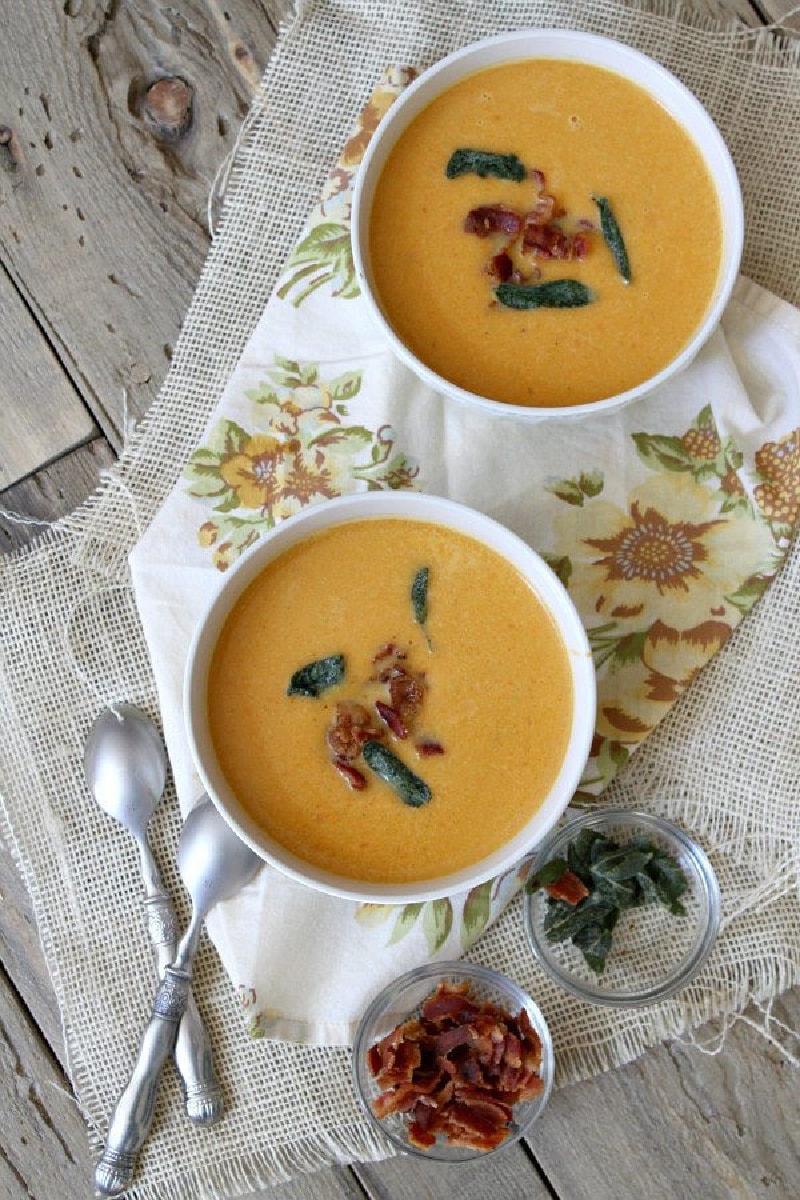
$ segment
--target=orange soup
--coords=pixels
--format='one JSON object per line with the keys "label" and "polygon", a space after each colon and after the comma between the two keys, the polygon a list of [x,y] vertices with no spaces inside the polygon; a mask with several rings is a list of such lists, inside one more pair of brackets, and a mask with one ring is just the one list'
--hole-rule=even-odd
{"label": "orange soup", "polygon": [[[421,361],[450,382],[486,398],[522,406],[553,407],[587,404],[634,388],[664,368],[686,345],[707,312],[720,271],[722,242],[720,210],[713,182],[696,145],[665,109],[631,81],[601,68],[569,60],[524,60],[475,73],[439,96],[412,121],[391,151],[378,180],[370,216],[369,249],[375,292],[389,324]],[[509,308],[509,290],[566,280],[581,286],[580,307]],[[447,171],[454,152],[466,149],[516,158],[523,168],[511,178],[477,174],[462,160],[450,178]],[[627,283],[616,255],[619,234],[631,277]],[[599,200],[616,227],[608,238]]]}
{"label": "orange soup", "polygon": [[[430,879],[467,867],[499,848],[524,826],[546,797],[560,770],[572,727],[573,697],[568,652],[554,621],[522,574],[478,540],[435,524],[389,517],[352,521],[316,534],[276,557],[246,589],[229,614],[214,651],[208,677],[209,728],[219,764],[231,788],[251,817],[286,849],[315,866],[349,878],[395,884]],[[302,667],[335,661],[340,673],[316,694],[287,694]],[[385,762],[399,763],[402,781],[418,780],[409,798]]]}

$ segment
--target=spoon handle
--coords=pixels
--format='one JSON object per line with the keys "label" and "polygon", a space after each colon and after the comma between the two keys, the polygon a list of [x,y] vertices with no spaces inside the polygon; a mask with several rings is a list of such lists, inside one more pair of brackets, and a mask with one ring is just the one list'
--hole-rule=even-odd
{"label": "spoon handle", "polygon": [[179,1023],[184,1013],[189,996],[190,978],[188,972],[167,967],[155,995],[151,1019],[144,1032],[132,1075],[117,1104],[111,1120],[105,1148],[95,1168],[94,1180],[97,1196],[115,1196],[128,1188],[135,1172],[137,1157],[149,1131],[153,1116],[161,1071],[173,1048]]}
{"label": "spoon handle", "polygon": [[[199,1125],[214,1124],[223,1114],[224,1104],[221,1091],[216,1081],[211,1044],[190,991],[186,1009],[180,1021],[175,1048],[175,1060],[182,1084],[186,1114],[192,1122]],[[160,889],[150,894],[145,901],[148,930],[155,952],[159,977],[163,976],[167,966],[174,961],[177,941],[177,921],[172,901],[166,892]]]}

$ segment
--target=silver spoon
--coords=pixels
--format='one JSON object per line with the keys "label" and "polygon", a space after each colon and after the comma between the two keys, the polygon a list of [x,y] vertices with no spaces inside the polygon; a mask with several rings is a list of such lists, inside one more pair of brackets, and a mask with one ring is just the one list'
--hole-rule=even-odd
{"label": "silver spoon", "polygon": [[[159,979],[176,955],[177,921],[172,901],[165,889],[148,841],[147,826],[160,800],[165,784],[167,764],[166,754],[158,731],[146,714],[133,705],[119,704],[100,713],[89,734],[84,752],[84,767],[88,785],[100,807],[130,832],[138,844],[145,891],[145,908],[148,930],[155,953]],[[222,1094],[215,1078],[210,1042],[191,996],[179,1027],[175,1048],[175,1058],[183,1089],[186,1114],[196,1124],[212,1124],[221,1117],[224,1108]]]}
{"label": "silver spoon", "polygon": [[166,968],[154,999],[152,1016],[144,1032],[133,1072],[112,1116],[105,1148],[95,1170],[96,1195],[116,1195],[129,1186],[135,1170],[137,1155],[146,1138],[152,1121],[161,1070],[170,1052],[189,994],[192,961],[206,917],[215,904],[234,895],[254,876],[263,862],[231,829],[209,800],[205,800],[190,813],[183,826],[178,844],[178,864],[183,881],[192,901],[192,919],[178,946],[174,962]]}

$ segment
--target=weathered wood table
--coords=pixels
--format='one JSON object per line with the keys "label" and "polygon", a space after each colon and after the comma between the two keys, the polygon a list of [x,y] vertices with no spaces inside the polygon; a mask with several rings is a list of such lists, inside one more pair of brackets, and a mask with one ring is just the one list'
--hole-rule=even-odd
{"label": "weathered wood table", "polygon": [[[173,7],[150,0],[4,0],[0,59],[0,504],[34,523],[0,517],[0,549],[8,551],[34,538],[40,526],[82,502],[122,444],[124,416],[141,417],[159,389],[208,246],[207,201],[217,169],[231,148],[289,0],[189,0]],[[776,1200],[800,1196],[800,1123],[797,1075],[770,1043],[742,1021],[729,1032],[722,1052],[713,1057],[679,1044],[660,1046],[629,1067],[557,1093],[530,1141],[482,1164],[450,1170],[405,1159],[323,1173],[273,1189],[284,1200],[372,1197],[485,1197],[613,1200],[760,1197]],[[7,851],[0,846],[0,1200],[89,1196],[91,1167],[84,1127],[66,1076],[58,1011],[24,889]],[[752,27],[788,16],[789,1],[703,3],[710,14],[726,11]],[[793,991],[776,1003],[773,1014],[794,1030],[800,1026],[800,993]],[[800,31],[796,14],[786,27]]]}

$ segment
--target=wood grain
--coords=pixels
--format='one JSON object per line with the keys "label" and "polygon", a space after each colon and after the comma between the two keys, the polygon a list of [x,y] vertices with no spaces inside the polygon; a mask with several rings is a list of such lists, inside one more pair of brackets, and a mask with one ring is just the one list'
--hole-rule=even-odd
{"label": "wood grain", "polygon": [[47,1197],[81,1198],[89,1195],[90,1160],[84,1124],[65,1077],[49,1056],[35,1025],[16,1002],[4,973],[0,972],[0,1200],[43,1200]]}
{"label": "wood grain", "polygon": [[5,272],[0,267],[0,326],[2,333],[0,384],[0,491],[91,437],[97,431],[91,415],[65,375],[59,362]]}
{"label": "wood grain", "polygon": [[[798,1082],[793,1067],[747,1025],[733,1025],[721,1054],[712,1057],[676,1043],[660,1046],[628,1066],[556,1093],[529,1141],[556,1193],[572,1200],[616,1200],[647,1195],[648,1200],[702,1197],[706,1200],[791,1200],[800,1188],[800,1108],[796,1100]],[[796,1030],[800,1016],[800,989],[795,989],[775,1005],[775,1015]]]}
{"label": "wood grain", "polygon": [[[4,492],[0,509],[0,552],[19,548],[33,540],[52,521],[76,508],[97,487],[100,471],[111,465],[116,457],[104,437],[97,437],[53,462]],[[33,523],[27,525],[12,518],[15,513]]]}
{"label": "wood grain", "polygon": [[364,1164],[353,1169],[367,1194],[373,1200],[444,1200],[448,1197],[456,1197],[460,1200],[493,1200],[501,1197],[505,1200],[550,1200],[552,1194],[541,1180],[524,1147],[518,1144],[483,1160],[454,1164],[442,1164],[403,1156],[375,1164]]}
{"label": "wood grain", "polygon": [[[264,5],[243,0],[219,3],[191,0],[176,7],[135,0],[123,4],[3,0],[4,27],[15,33],[0,40],[0,124],[11,130],[19,151],[14,170],[0,172],[0,263],[40,325],[73,384],[114,446],[120,447],[123,390],[134,416],[143,413],[158,391],[208,247],[207,200],[218,165],[230,150],[276,36]],[[192,92],[191,121],[178,137],[145,115],[147,88],[164,77],[183,80]]]}

